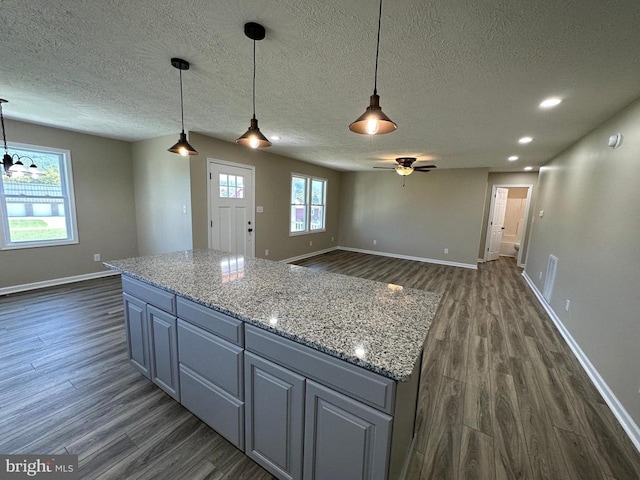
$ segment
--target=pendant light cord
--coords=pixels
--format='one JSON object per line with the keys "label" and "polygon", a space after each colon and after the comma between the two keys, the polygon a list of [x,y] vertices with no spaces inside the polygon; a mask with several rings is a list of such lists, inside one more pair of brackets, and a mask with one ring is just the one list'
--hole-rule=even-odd
{"label": "pendant light cord", "polygon": [[256,86],[256,41],[254,38],[253,43],[253,117],[255,120],[255,112],[256,108],[255,108]]}
{"label": "pendant light cord", "polygon": [[8,154],[8,149],[6,139],[4,120],[2,108],[2,104],[0,101],[0,120],[2,128],[3,140],[5,153]]}
{"label": "pendant light cord", "polygon": [[380,38],[381,24],[382,6],[382,0],[380,0],[379,9],[378,29],[377,34],[376,57],[375,63],[374,86],[374,95],[378,94],[377,93],[377,85],[378,63],[379,52]]}
{"label": "pendant light cord", "polygon": [[182,69],[179,69],[180,87],[181,108],[181,121],[182,133],[184,133],[184,117],[183,98],[183,94],[182,73]]}

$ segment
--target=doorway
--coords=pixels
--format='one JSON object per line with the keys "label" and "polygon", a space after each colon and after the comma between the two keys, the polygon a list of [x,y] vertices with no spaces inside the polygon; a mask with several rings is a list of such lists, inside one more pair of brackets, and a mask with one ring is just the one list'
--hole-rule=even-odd
{"label": "doorway", "polygon": [[254,207],[255,188],[254,183],[255,167],[218,160],[208,159],[207,171],[209,180],[208,197],[208,213],[209,227],[208,242],[209,248],[225,251],[248,257],[255,257],[255,238]]}
{"label": "doorway", "polygon": [[523,267],[522,259],[526,257],[525,246],[527,242],[527,226],[529,215],[531,197],[533,185],[527,184],[510,185],[493,185],[487,227],[487,235],[485,243],[484,261],[491,261],[503,256],[509,256],[517,258],[517,265]]}

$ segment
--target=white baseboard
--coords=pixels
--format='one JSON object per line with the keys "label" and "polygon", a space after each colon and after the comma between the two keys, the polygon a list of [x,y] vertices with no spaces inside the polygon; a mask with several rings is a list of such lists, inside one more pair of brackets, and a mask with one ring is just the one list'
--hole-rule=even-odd
{"label": "white baseboard", "polygon": [[327,253],[334,251],[340,248],[341,247],[332,247],[330,248],[321,250],[307,253],[302,255],[281,260],[280,261],[280,262],[285,263],[289,263],[300,260]]}
{"label": "white baseboard", "polygon": [[622,427],[630,438],[638,451],[640,452],[640,429],[637,425],[594,366],[567,329],[563,324],[555,312],[546,301],[536,286],[524,271],[522,275],[542,306],[550,317],[575,355],[596,388],[600,393]]}
{"label": "white baseboard", "polygon": [[443,260],[420,257],[391,253],[376,251],[340,246],[336,249],[355,252],[375,255],[403,259],[418,261],[420,262],[438,264],[466,268],[477,270],[477,264],[471,264],[455,262],[445,261]]}
{"label": "white baseboard", "polygon": [[119,275],[119,272],[110,270],[78,275],[25,284],[0,288],[0,296],[27,291],[37,289],[77,282],[87,280],[100,278],[115,275]]}

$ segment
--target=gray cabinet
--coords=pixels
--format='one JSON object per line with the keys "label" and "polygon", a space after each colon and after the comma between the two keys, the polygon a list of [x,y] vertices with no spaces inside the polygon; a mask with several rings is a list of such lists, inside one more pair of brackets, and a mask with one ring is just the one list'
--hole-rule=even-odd
{"label": "gray cabinet", "polygon": [[385,480],[387,476],[387,469],[391,436],[392,417],[323,386],[309,380],[306,389],[306,404],[304,476],[305,480]]}
{"label": "gray cabinet", "polygon": [[177,341],[177,329],[176,318],[173,314],[175,310],[175,296],[154,287],[135,280],[123,277],[125,319],[127,335],[128,354],[131,364],[176,400],[180,401]]}
{"label": "gray cabinet", "polygon": [[245,423],[246,441],[245,453],[255,461],[281,480],[300,480],[302,475],[304,396],[305,378],[291,371],[246,351],[245,356]]}
{"label": "gray cabinet", "polygon": [[128,357],[132,365],[148,378],[150,378],[150,364],[149,353],[148,332],[146,316],[146,303],[126,293],[123,294],[124,303],[125,320],[127,336]]}
{"label": "gray cabinet", "polygon": [[172,397],[179,401],[179,379],[177,345],[177,332],[176,317],[169,314],[151,305],[147,305],[147,319],[148,325],[150,368],[151,380],[159,386]]}
{"label": "gray cabinet", "polygon": [[181,394],[181,403],[211,427],[241,450],[245,449],[245,415],[243,363],[244,355],[242,329],[243,325],[240,321],[182,298],[178,298],[177,306],[178,314],[178,346]]}

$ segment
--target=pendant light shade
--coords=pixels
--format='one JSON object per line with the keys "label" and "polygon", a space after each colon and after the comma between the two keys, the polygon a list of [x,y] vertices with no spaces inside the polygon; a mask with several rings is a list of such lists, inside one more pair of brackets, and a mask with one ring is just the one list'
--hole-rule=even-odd
{"label": "pendant light shade", "polygon": [[360,134],[377,135],[393,132],[398,127],[382,110],[379,103],[379,96],[377,93],[377,78],[380,38],[382,7],[382,0],[380,0],[379,11],[377,39],[373,95],[370,98],[370,104],[361,116],[348,126],[352,132]]}
{"label": "pendant light shade", "polygon": [[181,113],[181,131],[178,142],[168,149],[169,152],[175,153],[184,156],[198,155],[198,152],[188,143],[184,128],[184,114],[183,99],[182,76],[182,70],[188,70],[190,66],[189,62],[179,58],[171,58],[171,65],[179,70],[180,74],[180,91]]}
{"label": "pendant light shade", "polygon": [[249,22],[244,25],[244,32],[247,37],[253,41],[253,90],[252,94],[253,102],[253,115],[250,121],[250,127],[243,135],[236,140],[236,143],[255,149],[258,148],[268,147],[272,145],[271,143],[260,131],[255,113],[255,95],[256,73],[256,42],[265,38],[265,28],[260,24],[253,22]]}

